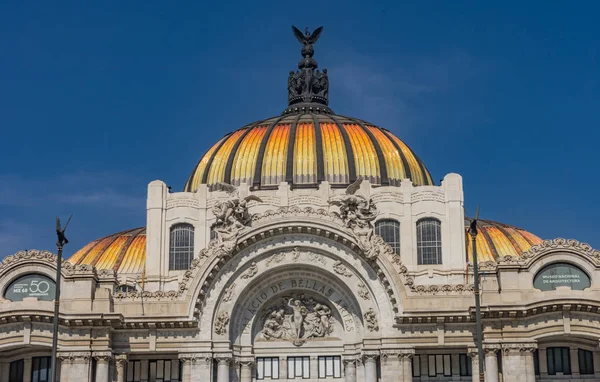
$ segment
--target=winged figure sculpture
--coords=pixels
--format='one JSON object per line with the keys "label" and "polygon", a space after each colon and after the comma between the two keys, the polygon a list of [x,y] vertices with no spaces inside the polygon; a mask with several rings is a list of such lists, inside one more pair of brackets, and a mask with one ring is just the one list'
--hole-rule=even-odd
{"label": "winged figure sculpture", "polygon": [[304,33],[294,26],[291,26],[295,36],[299,42],[305,46],[312,45],[317,42],[321,33],[322,33],[323,28],[322,26],[315,29],[311,34],[307,27]]}

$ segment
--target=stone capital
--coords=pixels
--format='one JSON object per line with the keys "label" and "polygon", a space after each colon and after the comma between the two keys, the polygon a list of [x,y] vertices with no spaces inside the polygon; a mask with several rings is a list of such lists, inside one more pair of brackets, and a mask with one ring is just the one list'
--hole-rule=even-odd
{"label": "stone capital", "polygon": [[216,353],[218,354],[214,354],[213,358],[220,364],[225,364],[230,365],[233,360],[233,358],[231,354],[229,353],[222,353],[220,354]]}
{"label": "stone capital", "polygon": [[504,343],[502,345],[502,349],[504,353],[533,353],[537,348],[537,343],[530,341],[522,341],[524,342]]}
{"label": "stone capital", "polygon": [[488,356],[489,355],[495,355],[501,350],[502,346],[501,344],[483,344],[483,349],[484,355]]}
{"label": "stone capital", "polygon": [[359,361],[360,356],[358,355],[345,355],[347,356],[342,356],[342,362],[345,364],[343,365],[352,364],[356,365],[360,360]]}
{"label": "stone capital", "polygon": [[234,361],[237,366],[246,367],[251,367],[253,366],[255,362],[253,358],[249,358],[243,357],[241,358],[236,358],[235,361]]}
{"label": "stone capital", "polygon": [[62,352],[58,353],[57,358],[61,360],[61,362],[67,363],[82,362],[87,362],[89,361],[91,357],[91,353],[89,352]]}
{"label": "stone capital", "polygon": [[92,356],[97,362],[102,363],[108,363],[112,361],[113,359],[113,355],[110,351],[106,351],[104,352],[94,352],[93,351]]}
{"label": "stone capital", "polygon": [[362,355],[363,361],[364,362],[374,361],[380,356],[380,352],[378,351],[364,351]]}
{"label": "stone capital", "polygon": [[213,357],[211,353],[180,353],[178,356],[179,360],[184,364],[188,363],[193,364],[197,363],[198,362],[202,362],[209,363],[212,359]]}
{"label": "stone capital", "polygon": [[120,354],[116,354],[114,358],[115,358],[115,362],[117,366],[124,366],[128,361],[128,354],[122,353]]}

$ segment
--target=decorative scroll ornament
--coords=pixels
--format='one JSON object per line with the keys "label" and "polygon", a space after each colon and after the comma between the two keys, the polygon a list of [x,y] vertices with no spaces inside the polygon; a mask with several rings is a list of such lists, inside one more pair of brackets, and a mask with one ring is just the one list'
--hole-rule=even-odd
{"label": "decorative scroll ornament", "polygon": [[[371,260],[377,258],[388,247],[383,239],[374,233],[373,221],[377,217],[378,213],[377,209],[373,201],[357,194],[363,179],[358,179],[346,189],[345,195],[332,197],[329,202],[339,207],[339,214],[334,213],[344,222],[345,228],[349,230],[357,240],[359,246],[367,259]],[[391,250],[390,247],[387,251]]]}
{"label": "decorative scroll ornament", "polygon": [[306,29],[305,33],[301,32],[297,27],[291,26],[296,38],[302,45],[301,53],[303,58],[298,63],[299,71],[290,71],[288,79],[288,104],[290,107],[294,105],[296,108],[288,108],[287,112],[291,112],[298,108],[303,109],[309,107],[314,111],[320,111],[331,114],[331,110],[327,107],[328,103],[329,80],[327,70],[319,71],[317,62],[313,59],[314,51],[313,45],[317,42],[324,27],[319,27],[311,33]]}
{"label": "decorative scroll ornament", "polygon": [[373,308],[369,308],[363,315],[365,322],[367,330],[372,331],[370,332],[378,331],[379,329],[377,316]]}
{"label": "decorative scroll ornament", "polygon": [[268,309],[264,323],[260,335],[263,340],[283,340],[290,341],[297,346],[301,346],[307,341],[312,338],[322,338],[330,335],[333,330],[333,324],[335,320],[332,316],[332,310],[328,305],[318,302],[312,298],[306,298],[302,295],[295,296],[291,295],[283,298],[280,303]]}
{"label": "decorative scroll ornament", "polygon": [[217,221],[210,227],[216,235],[216,239],[211,240],[207,248],[202,250],[200,254],[201,257],[208,257],[213,254],[222,257],[229,255],[233,251],[237,244],[238,237],[241,231],[250,224],[252,220],[252,216],[248,211],[248,203],[251,201],[263,202],[259,197],[252,195],[242,198],[237,197],[237,188],[231,185],[224,183],[219,183],[218,186],[226,191],[231,195],[231,199],[229,199],[217,202],[212,208],[212,212]]}

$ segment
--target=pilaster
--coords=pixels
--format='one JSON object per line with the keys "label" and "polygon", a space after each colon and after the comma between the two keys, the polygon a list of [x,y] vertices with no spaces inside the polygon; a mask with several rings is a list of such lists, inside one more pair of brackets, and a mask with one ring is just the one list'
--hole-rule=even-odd
{"label": "pilaster", "polygon": [[515,382],[535,382],[535,373],[534,368],[533,353],[537,348],[537,344],[534,342],[518,342],[514,343],[502,343],[503,358],[503,378],[508,381]]}
{"label": "pilaster", "polygon": [[125,370],[128,359],[128,355],[126,354],[119,354],[115,356],[116,376],[116,382],[125,382],[126,380],[126,373],[125,375],[126,370]]}
{"label": "pilaster", "polygon": [[179,359],[182,364],[182,382],[197,382],[212,381],[212,362],[213,358],[211,353],[187,353],[183,354],[179,354]]}

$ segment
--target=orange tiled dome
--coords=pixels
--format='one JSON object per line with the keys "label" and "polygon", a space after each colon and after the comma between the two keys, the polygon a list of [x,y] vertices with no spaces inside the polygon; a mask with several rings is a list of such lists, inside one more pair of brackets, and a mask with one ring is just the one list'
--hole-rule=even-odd
{"label": "orange tiled dome", "polygon": [[146,228],[138,228],[121,232],[95,240],[86,245],[69,258],[69,262],[73,264],[86,264],[95,266],[98,269],[112,269],[122,274],[137,274],[142,273],[145,265],[146,257]]}
{"label": "orange tiled dome", "polygon": [[214,185],[220,182],[237,185],[243,182],[256,187],[276,186],[285,181],[297,187],[315,187],[324,180],[339,186],[352,184],[357,178],[369,179],[372,183],[382,185],[399,185],[402,179],[411,179],[414,185],[433,185],[432,178],[424,164],[407,145],[390,132],[358,119],[331,114],[304,112],[271,118],[248,125],[227,135],[209,149],[203,156],[192,172],[185,186],[185,191],[195,192],[200,184]]}
{"label": "orange tiled dome", "polygon": [[[476,238],[477,253],[479,261],[496,261],[501,257],[509,255],[518,257],[534,245],[541,243],[543,241],[539,237],[525,230],[512,226],[487,220],[478,220],[478,225],[479,233]],[[472,262],[472,246],[468,232],[466,236],[467,242],[467,261]],[[465,228],[467,231],[472,220],[469,218],[465,218]]]}

